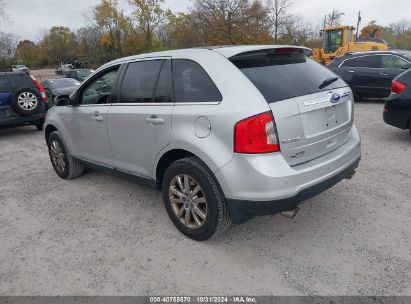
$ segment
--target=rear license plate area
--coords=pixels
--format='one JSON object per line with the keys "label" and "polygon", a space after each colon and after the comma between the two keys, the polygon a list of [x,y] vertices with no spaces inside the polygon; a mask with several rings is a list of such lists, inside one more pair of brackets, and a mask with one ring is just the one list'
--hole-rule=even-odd
{"label": "rear license plate area", "polygon": [[341,103],[343,104],[334,105],[306,112],[301,115],[301,120],[303,125],[304,131],[306,137],[313,137],[318,135],[323,134],[344,124],[348,122],[350,118],[347,103]]}
{"label": "rear license plate area", "polygon": [[325,115],[324,119],[325,127],[328,128],[332,128],[338,125],[339,124],[338,121],[337,110],[336,106],[332,106],[330,107],[324,108]]}

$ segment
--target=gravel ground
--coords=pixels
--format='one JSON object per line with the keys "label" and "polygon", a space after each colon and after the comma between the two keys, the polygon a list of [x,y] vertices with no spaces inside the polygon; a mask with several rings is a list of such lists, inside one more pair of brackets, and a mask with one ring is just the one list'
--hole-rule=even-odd
{"label": "gravel ground", "polygon": [[381,115],[383,104],[379,102],[361,102],[356,104],[356,122],[363,139],[363,159],[354,179],[346,180],[304,204],[300,213],[293,221],[277,215],[256,218],[240,226],[235,226],[218,239],[201,243],[185,238],[173,226],[164,209],[159,192],[110,175],[91,171],[79,179],[67,182],[58,178],[51,167],[42,134],[33,127],[0,130],[0,295],[151,295],[156,294],[179,295],[241,294],[258,295],[411,295],[411,203],[411,164],[410,160],[411,138],[408,133],[383,124]]}

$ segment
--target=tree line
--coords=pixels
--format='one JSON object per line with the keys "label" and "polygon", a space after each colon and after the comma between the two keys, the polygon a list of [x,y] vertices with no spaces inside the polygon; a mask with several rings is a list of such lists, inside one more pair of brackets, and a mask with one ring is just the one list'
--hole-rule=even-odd
{"label": "tree line", "polygon": [[[64,26],[56,26],[43,33],[39,41],[21,40],[16,34],[0,32],[0,63],[3,67],[17,62],[24,63],[32,67],[52,67],[59,61],[76,58],[83,59],[96,66],[113,59],[129,55],[160,50],[214,45],[251,44],[283,44],[302,45],[310,47],[321,47],[320,29],[324,26],[340,25],[344,13],[334,9],[326,14],[322,24],[314,24],[307,21],[301,16],[290,14],[290,9],[294,4],[289,0],[196,0],[191,8],[186,12],[174,13],[164,7],[164,0],[121,0],[128,3],[131,9],[128,13],[120,9],[118,0],[101,0],[96,6],[92,7],[87,16],[93,23],[76,31]],[[361,30],[361,36],[367,36],[374,32],[376,37],[384,39],[393,47],[411,49],[411,21],[403,20],[383,28],[373,20]],[[1,4],[4,0],[0,0],[0,18],[4,20],[7,13]]]}

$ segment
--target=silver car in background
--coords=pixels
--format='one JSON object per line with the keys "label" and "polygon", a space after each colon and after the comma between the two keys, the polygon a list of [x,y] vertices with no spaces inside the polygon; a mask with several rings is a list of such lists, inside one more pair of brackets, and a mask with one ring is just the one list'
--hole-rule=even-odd
{"label": "silver car in background", "polygon": [[45,135],[52,164],[57,174],[65,180],[80,176],[85,167],[107,170],[161,188],[166,210],[176,227],[185,235],[196,240],[206,240],[223,232],[231,223],[240,224],[255,216],[289,211],[293,214],[299,204],[331,187],[343,179],[351,177],[361,158],[360,138],[354,123],[353,95],[349,87],[333,73],[305,56],[304,47],[260,45],[178,50],[140,55],[116,60],[103,66],[84,82],[69,100],[60,100],[57,106],[48,111],[45,127]]}

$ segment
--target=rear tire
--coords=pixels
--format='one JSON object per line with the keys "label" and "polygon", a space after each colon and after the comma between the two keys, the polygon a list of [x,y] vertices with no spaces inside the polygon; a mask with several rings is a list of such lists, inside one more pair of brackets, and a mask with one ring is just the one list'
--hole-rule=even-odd
{"label": "rear tire", "polygon": [[231,224],[229,213],[224,196],[215,178],[202,162],[197,157],[189,157],[177,161],[171,164],[166,171],[162,183],[163,200],[168,214],[170,218],[179,231],[188,237],[198,241],[203,241],[222,234]]}
{"label": "rear tire", "polygon": [[81,163],[74,159],[68,151],[60,135],[56,130],[49,135],[47,142],[49,153],[50,159],[54,169],[58,176],[64,179],[73,179],[82,175],[84,171],[84,167]]}
{"label": "rear tire", "polygon": [[35,124],[35,125],[37,129],[37,130],[42,131],[44,126],[44,120],[39,123]]}
{"label": "rear tire", "polygon": [[16,112],[20,114],[25,116],[29,116],[38,113],[42,106],[42,99],[40,95],[34,89],[28,88],[23,88],[16,91],[13,96],[11,100],[11,106],[14,110]]}

